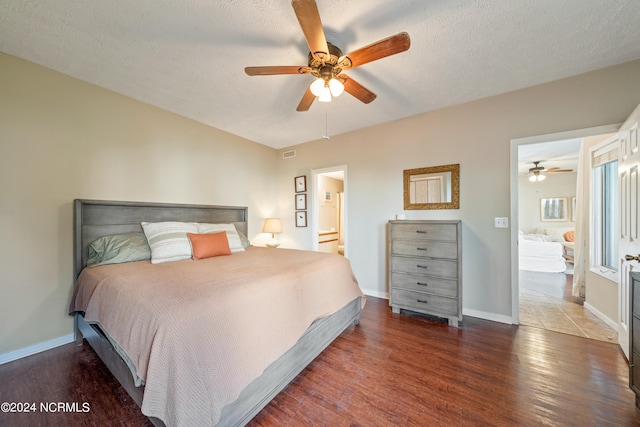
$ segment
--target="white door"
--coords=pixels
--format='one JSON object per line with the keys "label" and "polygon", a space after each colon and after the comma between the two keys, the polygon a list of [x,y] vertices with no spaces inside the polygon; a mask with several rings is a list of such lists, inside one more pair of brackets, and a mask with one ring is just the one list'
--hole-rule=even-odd
{"label": "white door", "polygon": [[640,208],[639,204],[640,198],[640,154],[638,134],[638,123],[640,112],[640,105],[624,123],[620,129],[618,136],[619,140],[619,156],[618,169],[619,173],[620,209],[620,230],[619,253],[620,261],[619,276],[618,335],[619,342],[625,355],[629,360],[629,331],[630,313],[629,290],[629,272],[640,270]]}

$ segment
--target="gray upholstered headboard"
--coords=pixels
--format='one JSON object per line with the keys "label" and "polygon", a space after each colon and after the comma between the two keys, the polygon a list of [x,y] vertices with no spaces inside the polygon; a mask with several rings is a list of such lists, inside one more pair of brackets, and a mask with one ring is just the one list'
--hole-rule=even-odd
{"label": "gray upholstered headboard", "polygon": [[88,254],[88,245],[96,239],[106,235],[138,231],[142,231],[141,222],[180,221],[187,222],[218,223],[233,223],[239,231],[248,236],[247,215],[248,211],[247,207],[216,206],[179,204],[85,200],[76,199],[74,203],[74,281],[78,276],[80,272],[86,265]]}

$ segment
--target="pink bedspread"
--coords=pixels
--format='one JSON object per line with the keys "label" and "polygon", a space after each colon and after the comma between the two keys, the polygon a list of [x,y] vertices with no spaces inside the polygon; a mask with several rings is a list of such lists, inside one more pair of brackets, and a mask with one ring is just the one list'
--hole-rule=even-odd
{"label": "pink bedspread", "polygon": [[85,268],[79,276],[70,311],[85,311],[85,321],[99,324],[128,355],[145,387],[142,411],[145,415],[159,418],[171,426],[216,425],[223,407],[236,399],[242,389],[263,372],[265,368],[292,347],[314,320],[335,312],[355,298],[364,297],[351,270],[348,260],[341,256],[296,250],[257,248],[253,247],[244,252],[196,261],[186,260],[157,264],[146,261],[89,268]]}

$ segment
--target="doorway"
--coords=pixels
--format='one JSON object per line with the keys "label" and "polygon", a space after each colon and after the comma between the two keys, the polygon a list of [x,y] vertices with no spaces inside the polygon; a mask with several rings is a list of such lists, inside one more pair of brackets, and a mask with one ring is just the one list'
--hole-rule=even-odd
{"label": "doorway", "polygon": [[[570,184],[564,187],[557,182],[552,184],[549,178],[564,175],[548,173],[550,169],[555,168],[562,170],[573,169],[562,162],[561,156],[554,159],[552,154],[545,154],[544,149],[553,154],[553,148],[559,149],[562,141],[566,143],[597,135],[616,133],[619,125],[612,125],[514,140],[511,141],[511,209],[512,227],[511,231],[512,245],[512,314],[514,324],[525,324],[570,334],[566,328],[573,328],[575,335],[585,336],[585,332],[572,317],[578,312],[579,319],[584,319],[584,314],[591,315],[582,305],[582,300],[571,295],[573,250],[569,251],[566,242],[562,241],[564,233],[575,226],[572,210],[576,193],[570,194]],[[553,255],[558,264],[550,264],[538,271],[525,259],[520,259],[521,249],[525,256],[530,255],[528,242],[522,242],[525,236],[532,240],[551,241],[556,240],[555,244],[535,243],[539,246],[553,247]],[[596,331],[591,328],[586,336],[606,341],[616,330],[594,314],[592,323],[602,323],[606,327]],[[532,325],[532,304],[557,310],[554,315],[539,313],[549,325]],[[529,180],[529,175],[533,176],[538,166],[542,166],[541,174],[547,175],[546,190],[540,185],[543,181]],[[531,164],[524,168],[520,162],[525,156],[520,154],[527,153],[549,158],[526,158]],[[562,208],[551,216],[545,219],[544,209],[550,206]],[[556,320],[562,317],[567,321],[563,326],[556,323],[552,325],[551,318]],[[558,236],[541,237],[547,231]],[[525,195],[526,185],[533,194]],[[540,160],[540,165],[532,163]],[[526,270],[521,270],[520,263]],[[529,198],[528,205],[524,201]]]}
{"label": "doorway", "polygon": [[338,254],[347,257],[349,248],[348,242],[347,207],[347,169],[346,165],[312,170],[311,217],[311,228],[313,239],[312,249],[316,251]]}
{"label": "doorway", "polygon": [[572,139],[522,145],[518,146],[518,188],[519,200],[518,235],[520,296],[519,300],[520,324],[572,335],[608,341],[616,333],[593,314],[584,308],[584,298],[572,295],[576,222],[576,210],[575,203],[577,191],[579,159],[583,138]]}

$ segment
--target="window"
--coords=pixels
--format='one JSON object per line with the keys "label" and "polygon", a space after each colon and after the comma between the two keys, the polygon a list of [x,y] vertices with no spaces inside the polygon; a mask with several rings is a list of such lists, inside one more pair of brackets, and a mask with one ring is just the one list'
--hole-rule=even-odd
{"label": "window", "polygon": [[619,203],[618,176],[617,145],[610,144],[602,149],[595,151],[592,158],[592,240],[592,267],[617,271],[618,245],[618,223],[619,219],[618,210]]}

